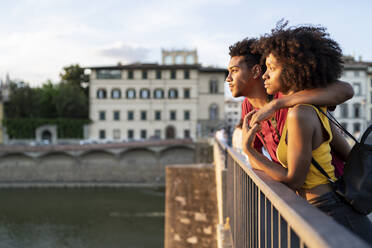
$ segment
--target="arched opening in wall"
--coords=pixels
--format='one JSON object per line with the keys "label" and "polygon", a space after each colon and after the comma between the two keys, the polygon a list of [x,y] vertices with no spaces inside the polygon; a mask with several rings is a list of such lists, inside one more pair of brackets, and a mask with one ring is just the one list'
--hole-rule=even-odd
{"label": "arched opening in wall", "polygon": [[52,139],[52,135],[50,131],[46,130],[44,132],[43,130],[41,137],[43,142],[50,143],[51,143]]}
{"label": "arched opening in wall", "polygon": [[166,139],[175,139],[175,128],[172,126],[167,126],[166,129],[166,133],[165,131],[166,135]]}

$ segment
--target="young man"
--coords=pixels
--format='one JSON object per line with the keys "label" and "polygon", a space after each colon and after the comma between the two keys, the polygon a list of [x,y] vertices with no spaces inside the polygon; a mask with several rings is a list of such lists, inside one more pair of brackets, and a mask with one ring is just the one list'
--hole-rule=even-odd
{"label": "young man", "polygon": [[[226,79],[229,84],[233,97],[245,96],[245,100],[242,104],[242,119],[248,113],[252,114],[251,123],[257,122],[261,122],[261,131],[256,135],[255,144],[255,149],[261,152],[263,144],[264,145],[273,161],[279,163],[276,156],[276,152],[280,137],[287,115],[287,108],[302,103],[326,106],[334,106],[343,102],[351,98],[354,93],[352,87],[347,83],[338,81],[325,88],[319,88],[301,91],[286,97],[281,97],[280,93],[270,97],[266,92],[262,76],[266,69],[266,66],[260,64],[261,58],[261,54],[252,52],[252,47],[258,41],[255,39],[244,39],[229,47],[231,57],[228,68],[229,73]],[[347,146],[338,130],[333,128],[334,140],[332,144],[338,153],[340,152],[343,159],[350,150]],[[255,116],[253,110],[260,110]]]}

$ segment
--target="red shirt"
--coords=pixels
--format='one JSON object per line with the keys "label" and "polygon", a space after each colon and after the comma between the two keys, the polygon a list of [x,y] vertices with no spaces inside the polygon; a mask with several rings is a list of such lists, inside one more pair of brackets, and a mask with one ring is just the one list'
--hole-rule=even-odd
{"label": "red shirt", "polygon": [[[254,146],[257,151],[261,152],[263,144],[268,151],[273,161],[279,163],[276,155],[276,151],[279,143],[280,138],[285,122],[287,116],[288,110],[287,108],[283,108],[276,112],[275,114],[276,126],[275,122],[268,120],[261,123],[262,127],[260,132],[256,136]],[[246,97],[242,104],[242,119],[247,114],[254,109]],[[281,97],[281,93],[277,93],[274,97],[275,99]]]}

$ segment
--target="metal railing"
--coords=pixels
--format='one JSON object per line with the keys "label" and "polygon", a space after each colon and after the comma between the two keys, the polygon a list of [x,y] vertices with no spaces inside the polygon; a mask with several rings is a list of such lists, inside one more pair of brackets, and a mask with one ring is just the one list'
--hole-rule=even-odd
{"label": "metal railing", "polygon": [[[261,171],[253,170],[242,154],[228,146],[223,141],[216,139],[215,151],[215,163],[221,165],[226,174],[222,179],[223,183],[217,183],[217,187],[222,187],[216,191],[221,193],[219,207],[223,216],[220,220],[230,219],[231,230],[234,248],[259,247],[307,247],[311,248],[328,247],[346,248],[355,247],[369,247],[367,244],[342,226],[336,223],[333,219],[309,204],[292,190],[283,184],[273,180]],[[216,175],[224,175],[217,172]]]}

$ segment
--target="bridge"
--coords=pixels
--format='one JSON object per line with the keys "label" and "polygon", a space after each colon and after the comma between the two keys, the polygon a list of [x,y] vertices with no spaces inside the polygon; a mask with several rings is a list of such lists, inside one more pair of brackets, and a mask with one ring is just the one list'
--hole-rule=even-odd
{"label": "bridge", "polygon": [[203,159],[206,150],[206,146],[188,139],[165,140],[104,144],[73,145],[23,146],[0,146],[0,187],[17,186],[23,187],[36,186],[81,186],[103,185],[122,186],[126,184],[147,185],[164,185],[164,166],[171,164],[191,164]]}

